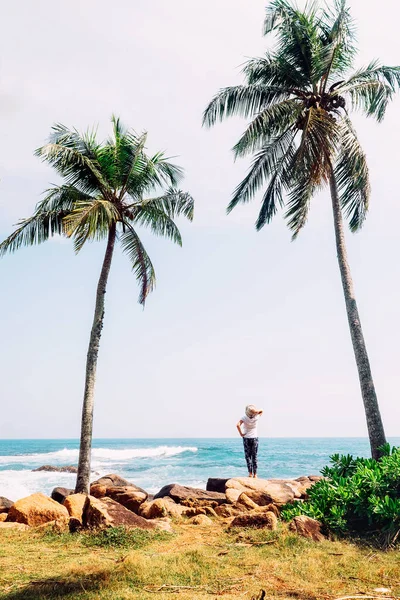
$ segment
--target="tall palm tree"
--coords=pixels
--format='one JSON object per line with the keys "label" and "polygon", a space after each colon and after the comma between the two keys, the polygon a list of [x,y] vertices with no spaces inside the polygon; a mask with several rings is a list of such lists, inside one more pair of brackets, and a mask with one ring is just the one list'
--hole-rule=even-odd
{"label": "tall palm tree", "polygon": [[342,212],[348,220],[352,232],[362,227],[369,205],[370,187],[366,158],[348,113],[357,109],[381,122],[388,104],[400,83],[400,67],[388,67],[374,61],[364,68],[351,72],[356,52],[354,41],[354,27],[345,0],[337,0],[331,9],[310,2],[303,12],[286,0],[273,0],[267,8],[263,33],[275,35],[275,47],[262,58],[251,59],[244,67],[245,84],[222,89],[213,99],[205,111],[203,122],[208,127],[230,116],[241,116],[252,120],[233,149],[236,158],[255,154],[249,172],[235,190],[228,208],[229,213],[237,204],[249,202],[259,189],[263,189],[262,203],[256,224],[257,231],[270,221],[280,207],[284,207],[288,225],[295,238],[306,222],[312,197],[326,184],[330,187],[338,258],[349,324],[365,410],[372,454],[376,459],[380,454],[379,449],[386,441],[358,311],[346,250]]}
{"label": "tall palm tree", "polygon": [[160,152],[150,157],[145,152],[146,134],[139,136],[123,127],[118,119],[112,117],[113,136],[105,142],[99,144],[94,131],[83,134],[60,125],[54,125],[49,143],[35,151],[43,161],[50,163],[63,178],[64,183],[48,190],[44,199],[38,204],[32,217],[20,221],[16,230],[0,244],[0,255],[14,251],[21,247],[43,242],[57,234],[73,238],[76,252],[80,251],[87,241],[107,239],[106,249],[97,287],[94,316],[87,356],[79,457],[76,492],[89,493],[94,395],[97,360],[104,315],[105,294],[115,245],[118,240],[123,251],[127,254],[140,287],[139,302],[144,305],[147,296],[155,286],[155,272],[151,261],[138,235],[137,227],[149,228],[154,234],[166,237],[181,245],[181,235],[173,219],[182,215],[192,221],[194,204],[190,195],[176,189],[176,185],[182,175],[182,170],[173,164]]}

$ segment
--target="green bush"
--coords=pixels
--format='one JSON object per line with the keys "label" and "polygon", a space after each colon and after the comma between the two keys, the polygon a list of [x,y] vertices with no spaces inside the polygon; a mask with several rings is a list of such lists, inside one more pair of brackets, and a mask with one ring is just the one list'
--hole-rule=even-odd
{"label": "green bush", "polygon": [[114,527],[82,534],[81,539],[83,545],[91,547],[93,546],[111,548],[141,548],[155,541],[163,541],[170,538],[171,534],[161,531],[149,531],[138,529],[128,529],[122,527]]}
{"label": "green bush", "polygon": [[285,506],[282,511],[282,519],[289,520],[298,515],[306,515],[320,521],[328,531],[341,535],[355,535],[359,537],[374,537],[384,546],[400,541],[400,448],[391,448],[386,444],[383,457],[378,460],[362,458],[355,458],[350,455],[342,456],[336,454],[331,457],[331,465],[323,469],[322,473],[326,478],[315,484],[309,491],[309,500]]}

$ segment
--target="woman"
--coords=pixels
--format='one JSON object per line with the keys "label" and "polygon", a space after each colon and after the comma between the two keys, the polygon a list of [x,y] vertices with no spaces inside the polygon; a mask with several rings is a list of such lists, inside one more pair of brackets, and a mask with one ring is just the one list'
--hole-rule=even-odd
{"label": "woman", "polygon": [[263,411],[258,409],[253,405],[247,405],[245,411],[245,416],[243,416],[237,424],[237,428],[239,433],[243,439],[245,457],[248,469],[248,476],[250,477],[257,478],[257,464],[258,442],[257,423],[260,416],[262,415]]}

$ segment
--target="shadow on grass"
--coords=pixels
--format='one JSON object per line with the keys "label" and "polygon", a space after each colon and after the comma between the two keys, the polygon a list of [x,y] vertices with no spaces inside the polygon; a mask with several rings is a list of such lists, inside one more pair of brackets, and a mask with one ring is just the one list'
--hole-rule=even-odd
{"label": "shadow on grass", "polygon": [[107,584],[111,582],[114,572],[109,570],[103,570],[95,573],[72,573],[68,576],[35,580],[25,584],[18,585],[17,589],[4,590],[0,590],[0,596],[1,600],[43,600],[60,599],[64,598],[69,599],[83,597],[88,593],[100,591],[98,597],[100,597],[101,591],[105,591]]}

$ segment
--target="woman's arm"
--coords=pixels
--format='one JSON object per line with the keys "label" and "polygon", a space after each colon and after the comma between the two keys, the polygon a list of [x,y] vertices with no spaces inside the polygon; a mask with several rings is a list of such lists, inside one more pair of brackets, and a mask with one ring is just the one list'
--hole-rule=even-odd
{"label": "woman's arm", "polygon": [[244,435],[241,429],[241,424],[242,426],[243,422],[241,419],[237,424],[236,426],[239,433],[242,438]]}

